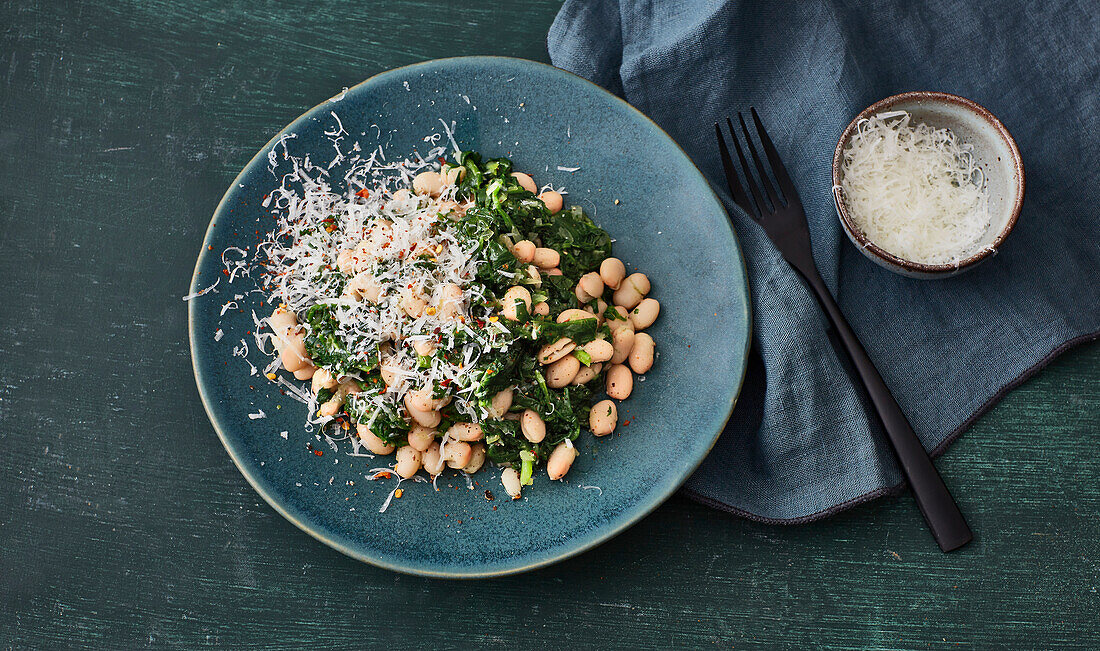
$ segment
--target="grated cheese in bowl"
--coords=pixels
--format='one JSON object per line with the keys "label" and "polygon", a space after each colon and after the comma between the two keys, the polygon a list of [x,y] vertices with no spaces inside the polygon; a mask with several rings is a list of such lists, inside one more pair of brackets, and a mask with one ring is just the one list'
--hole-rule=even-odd
{"label": "grated cheese in bowl", "polygon": [[983,172],[974,162],[971,145],[961,142],[951,130],[914,122],[907,111],[890,111],[876,114],[859,122],[843,154],[842,173],[839,189],[850,218],[869,241],[896,257],[913,262],[932,265],[957,265],[985,248],[981,242],[990,225],[989,197]]}

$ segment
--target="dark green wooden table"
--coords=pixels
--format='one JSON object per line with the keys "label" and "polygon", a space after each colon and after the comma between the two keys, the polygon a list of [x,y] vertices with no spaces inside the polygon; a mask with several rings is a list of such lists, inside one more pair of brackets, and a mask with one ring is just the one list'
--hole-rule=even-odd
{"label": "dark green wooden table", "polygon": [[624,535],[578,558],[523,576],[477,582],[447,582],[398,575],[350,560],[310,539],[263,504],[229,461],[206,417],[194,386],[186,340],[185,294],[204,229],[220,196],[240,168],[271,135],[314,103],[381,70],[434,57],[495,53],[546,61],[544,36],[557,8],[556,2],[482,3],[462,11],[443,1],[308,3],[220,2],[10,2],[0,5],[0,483],[0,647],[282,646],[399,648],[593,646],[729,648],[755,645],[853,647],[1100,646],[1100,345],[1076,349],[1016,391],[972,428],[939,463],[978,533],[974,544],[949,556],[938,552],[909,497],[884,499],[819,524],[788,528],[757,525],[675,498]]}

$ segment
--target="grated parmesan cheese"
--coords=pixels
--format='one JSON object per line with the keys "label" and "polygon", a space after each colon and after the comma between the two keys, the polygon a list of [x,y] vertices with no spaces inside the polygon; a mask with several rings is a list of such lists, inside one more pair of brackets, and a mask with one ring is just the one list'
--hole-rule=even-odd
{"label": "grated parmesan cheese", "polygon": [[[490,415],[472,394],[476,388],[468,372],[486,350],[506,349],[512,338],[504,326],[472,329],[465,319],[489,319],[493,309],[482,285],[471,282],[485,262],[457,239],[449,211],[466,209],[454,201],[453,186],[436,199],[394,190],[409,186],[419,171],[438,168],[437,158],[458,147],[453,135],[454,124],[441,121],[442,131],[423,138],[432,148],[423,156],[416,154],[406,160],[386,161],[380,146],[366,158],[354,157],[345,179],[349,191],[335,192],[325,179],[329,168],[315,166],[308,159],[283,154],[293,169],[271,193],[269,210],[278,227],[256,247],[255,255],[268,271],[261,285],[271,305],[282,305],[299,315],[317,303],[331,306],[338,337],[350,343],[349,352],[366,360],[380,341],[386,344],[380,368],[394,379],[381,395],[360,397],[371,405],[368,427],[380,413],[402,409],[404,395],[411,390],[445,382],[453,388],[455,408],[475,423]],[[367,276],[378,292],[377,301],[366,301],[318,280],[319,272],[349,264],[348,275]],[[435,355],[425,368],[414,344],[430,340],[462,352],[457,364]],[[404,309],[408,297],[418,297],[429,305],[454,304],[460,319],[434,308],[413,315]],[[265,352],[264,341],[275,335],[259,334],[263,325],[254,313],[256,347]],[[347,133],[338,119],[326,134],[336,141]],[[223,257],[229,274],[235,272],[235,262]],[[447,298],[448,288],[461,290],[459,296]],[[464,344],[454,344],[458,333],[468,338]],[[511,278],[517,274],[498,268],[497,273]],[[323,426],[332,417],[309,421]],[[416,263],[422,259],[432,261],[430,266]],[[304,402],[298,391],[292,396]]]}
{"label": "grated parmesan cheese", "polygon": [[843,153],[843,178],[839,188],[850,218],[869,240],[884,250],[902,259],[923,264],[957,264],[981,250],[981,240],[989,226],[988,194],[984,186],[984,175],[973,159],[972,145],[960,142],[948,128],[937,129],[922,123],[912,124],[912,116],[903,110],[876,114],[859,122],[848,147]]}

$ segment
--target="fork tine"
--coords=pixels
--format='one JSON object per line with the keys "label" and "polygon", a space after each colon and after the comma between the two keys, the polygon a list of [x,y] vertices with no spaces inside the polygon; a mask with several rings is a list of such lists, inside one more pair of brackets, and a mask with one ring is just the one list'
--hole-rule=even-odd
{"label": "fork tine", "polygon": [[778,153],[764,127],[754,107],[750,107],[750,111],[764,150],[766,154],[781,191],[787,202],[799,201],[798,193],[785,168]]}
{"label": "fork tine", "polygon": [[746,141],[760,178],[760,182],[770,200],[773,211],[781,206],[761,159],[758,155],[750,133],[745,122],[742,113],[738,112],[739,121]]}
{"label": "fork tine", "polygon": [[741,147],[737,133],[733,126],[731,119],[727,117],[727,125],[730,131],[746,182],[759,209],[759,212],[754,214],[760,216],[770,211],[761,194],[758,185],[754,179]]}
{"label": "fork tine", "polygon": [[730,156],[720,125],[716,122],[715,127],[722,163],[727,182],[735,203],[752,216],[757,216],[751,201],[739,181],[737,171]]}

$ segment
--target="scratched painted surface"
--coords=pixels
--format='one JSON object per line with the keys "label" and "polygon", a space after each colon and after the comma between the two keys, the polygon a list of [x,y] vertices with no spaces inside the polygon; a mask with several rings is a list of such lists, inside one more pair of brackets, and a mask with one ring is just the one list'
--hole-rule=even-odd
{"label": "scratched painted surface", "polygon": [[461,12],[444,2],[255,3],[235,2],[9,2],[0,7],[0,307],[0,648],[181,646],[440,648],[457,647],[528,648],[545,641],[584,648],[614,642],[632,648],[776,646],[850,648],[989,646],[998,641],[1025,647],[1100,647],[1100,345],[1073,351],[1008,397],[958,442],[939,463],[978,533],[976,543],[948,557],[937,552],[909,498],[889,498],[811,527],[777,528],[736,520],[677,497],[621,537],[576,559],[525,576],[458,584],[396,575],[349,560],[311,540],[262,503],[231,464],[206,419],[191,378],[183,302],[197,248],[213,208],[233,176],[270,135],[311,105],[380,70],[429,58],[459,54],[503,54],[545,60],[544,34],[557,7],[555,2],[481,3]]}

